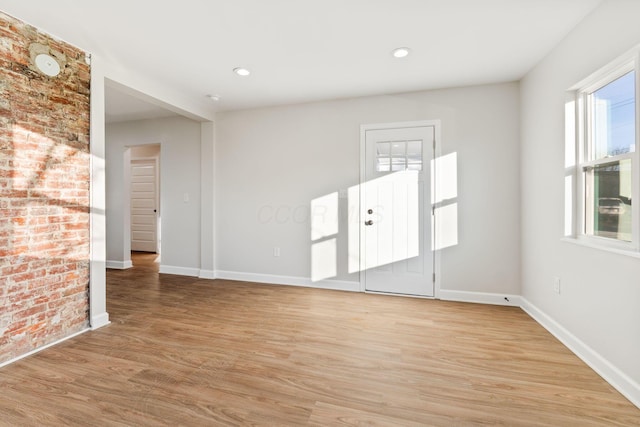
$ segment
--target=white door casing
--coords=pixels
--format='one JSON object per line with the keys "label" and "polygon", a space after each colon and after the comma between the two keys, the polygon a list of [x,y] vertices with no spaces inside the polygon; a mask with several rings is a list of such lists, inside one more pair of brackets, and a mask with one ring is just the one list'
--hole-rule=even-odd
{"label": "white door casing", "polygon": [[360,218],[362,288],[366,291],[434,297],[434,253],[432,249],[431,170],[431,161],[434,157],[436,128],[438,122],[408,122],[388,124],[366,125],[361,126],[362,164]]}
{"label": "white door casing", "polygon": [[131,160],[131,191],[130,195],[131,199],[131,250],[135,251],[158,252],[157,233],[158,204],[157,171],[157,159]]}

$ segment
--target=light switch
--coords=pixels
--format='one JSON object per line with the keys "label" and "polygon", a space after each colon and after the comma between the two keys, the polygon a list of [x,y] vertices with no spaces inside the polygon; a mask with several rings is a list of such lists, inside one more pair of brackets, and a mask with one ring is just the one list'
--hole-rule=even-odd
{"label": "light switch", "polygon": [[190,201],[189,194],[190,193],[184,193],[183,196],[183,201],[184,203],[188,203]]}

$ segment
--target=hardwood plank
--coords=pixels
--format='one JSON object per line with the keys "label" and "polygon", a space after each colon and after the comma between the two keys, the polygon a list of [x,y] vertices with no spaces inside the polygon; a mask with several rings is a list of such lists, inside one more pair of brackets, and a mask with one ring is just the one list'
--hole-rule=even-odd
{"label": "hardwood plank", "polygon": [[[358,426],[362,425],[373,426],[406,427],[420,427],[426,425],[422,422],[416,422],[409,420],[377,413],[373,413],[348,407],[320,402],[315,405],[309,421],[309,425],[314,426],[341,425],[353,425]],[[436,417],[431,417],[429,421],[430,425],[435,425]],[[444,418],[439,420],[444,423],[450,422],[450,419]]]}
{"label": "hardwood plank", "polygon": [[313,425],[455,426],[482,425],[537,426],[640,426],[640,409],[636,408],[520,309],[249,283],[220,280],[215,281],[159,274],[152,254],[135,254],[132,270],[108,270],[107,299],[112,325],[84,334],[0,370],[0,425],[40,426],[75,425],[115,426],[148,425]]}

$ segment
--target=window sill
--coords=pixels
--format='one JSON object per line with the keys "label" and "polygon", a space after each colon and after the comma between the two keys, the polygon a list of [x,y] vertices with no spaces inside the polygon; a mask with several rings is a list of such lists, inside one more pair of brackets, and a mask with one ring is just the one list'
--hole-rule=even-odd
{"label": "window sill", "polygon": [[630,249],[624,249],[612,247],[607,246],[593,242],[583,239],[572,237],[565,237],[560,240],[563,242],[585,247],[601,250],[607,252],[630,257],[640,259],[640,252]]}

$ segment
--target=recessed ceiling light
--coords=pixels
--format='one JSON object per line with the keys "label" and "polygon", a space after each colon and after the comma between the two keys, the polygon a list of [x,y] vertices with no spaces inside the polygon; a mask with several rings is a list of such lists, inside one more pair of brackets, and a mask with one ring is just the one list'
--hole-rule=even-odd
{"label": "recessed ceiling light", "polygon": [[220,100],[220,96],[218,95],[209,94],[205,96],[215,102],[216,102]]}
{"label": "recessed ceiling light", "polygon": [[238,68],[234,68],[233,70],[237,75],[242,76],[246,76],[250,75],[250,71],[248,69],[240,67],[236,67]]}
{"label": "recessed ceiling light", "polygon": [[392,55],[397,58],[403,58],[409,55],[410,51],[411,50],[407,47],[401,47],[397,48],[392,51]]}

